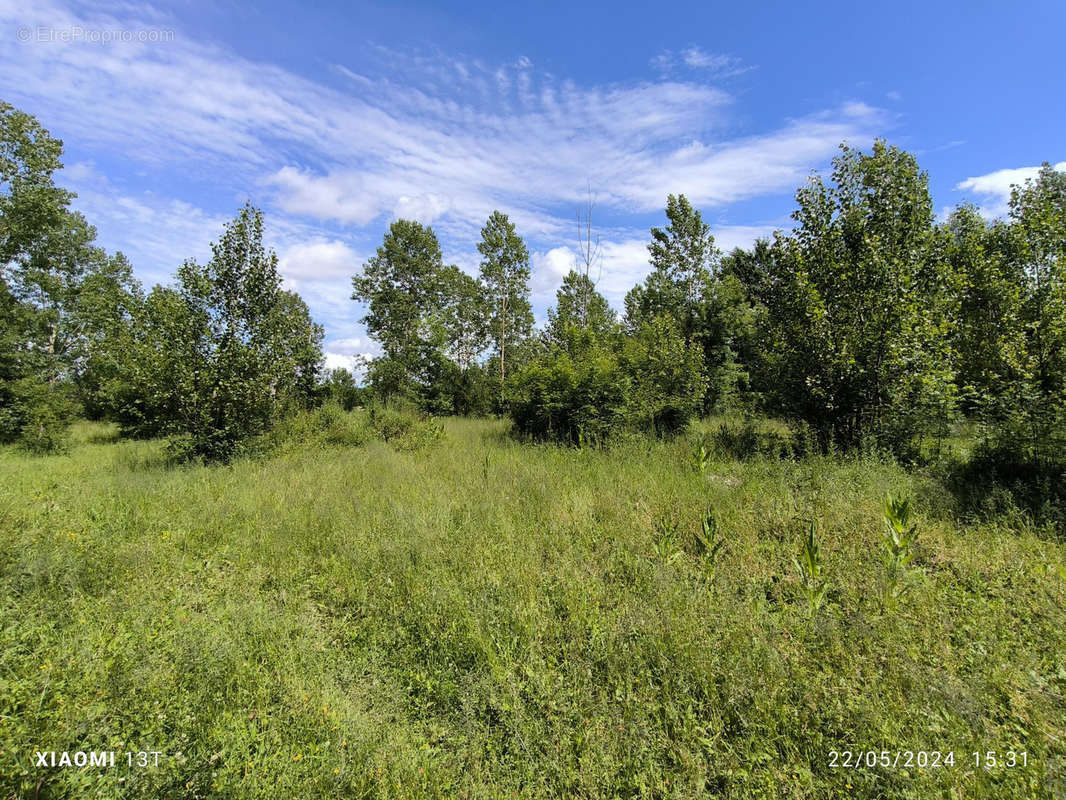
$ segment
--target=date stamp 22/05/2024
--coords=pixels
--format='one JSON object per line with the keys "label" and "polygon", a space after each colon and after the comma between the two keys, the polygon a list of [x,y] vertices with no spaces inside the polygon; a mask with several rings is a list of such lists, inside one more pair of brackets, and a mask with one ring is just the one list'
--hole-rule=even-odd
{"label": "date stamp 22/05/2024", "polygon": [[962,767],[970,767],[976,769],[1023,768],[1028,766],[1030,761],[1028,751],[1004,750],[972,751],[957,754],[952,750],[887,750],[857,749],[853,750],[831,750],[828,754],[828,764],[829,768],[852,769],[870,768],[905,769],[932,769]]}

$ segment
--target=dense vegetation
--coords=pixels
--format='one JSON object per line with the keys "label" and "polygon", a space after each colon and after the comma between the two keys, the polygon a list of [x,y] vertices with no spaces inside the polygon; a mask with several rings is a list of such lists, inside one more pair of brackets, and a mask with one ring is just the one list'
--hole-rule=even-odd
{"label": "dense vegetation", "polygon": [[[1055,797],[1066,793],[1066,639],[1066,175],[1048,167],[1013,192],[1008,219],[989,222],[967,205],[936,223],[926,177],[912,155],[879,141],[868,154],[843,146],[827,181],[817,175],[796,193],[795,228],[726,255],[685,195],[667,197],[665,227],[650,230],[648,275],[616,313],[597,288],[597,252],[589,207],[579,267],[565,277],[543,330],[532,325],[530,252],[507,215],[493,211],[481,233],[479,275],[447,265],[432,227],[396,219],[351,286],[383,355],[369,363],[362,386],[348,370],[323,371],[322,332],[299,295],[283,290],[260,211],[247,204],[220,234],[207,264],[185,261],[170,284],[143,291],[123,254],[107,254],[56,179],[63,147],[33,117],[0,103],[0,655],[0,781],[10,796],[511,796],[660,797],[901,796]],[[163,749],[160,767],[116,776],[90,770],[34,771],[27,749],[123,749]],[[831,768],[830,751],[954,750],[958,764],[946,769]],[[1026,751],[1026,769],[975,767],[973,751]]]}
{"label": "dense vegetation", "polygon": [[[1066,791],[1066,580],[1063,545],[1020,514],[962,523],[936,470],[907,470],[885,459],[815,456],[799,461],[756,452],[784,431],[760,425],[760,445],[739,459],[744,423],[712,421],[669,441],[626,436],[608,449],[525,445],[508,436],[503,421],[446,419],[444,438],[376,435],[367,411],[306,418],[311,441],[223,467],[167,467],[163,443],[122,440],[99,424],[78,424],[70,454],[34,459],[11,448],[0,453],[0,670],[0,796],[57,797],[730,797],[1057,798]],[[40,770],[31,763],[36,748],[163,750],[158,769]],[[831,768],[831,750],[955,750],[953,769]],[[910,496],[917,539],[895,585],[884,517],[886,493]],[[1028,768],[975,769],[972,752],[1027,751]],[[819,555],[810,598],[800,546],[814,521]]]}

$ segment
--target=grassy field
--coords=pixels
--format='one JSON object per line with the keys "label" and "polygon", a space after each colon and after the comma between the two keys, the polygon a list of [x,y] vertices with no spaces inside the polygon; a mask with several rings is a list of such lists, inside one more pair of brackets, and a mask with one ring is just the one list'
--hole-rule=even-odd
{"label": "grassy field", "polygon": [[[82,425],[69,455],[40,458],[0,450],[0,797],[473,797],[1060,798],[1066,796],[1066,556],[1061,531],[1034,528],[1020,516],[966,523],[933,472],[909,472],[879,459],[738,460],[713,451],[702,472],[692,466],[693,436],[669,442],[629,440],[609,450],[568,449],[515,443],[500,422],[450,419],[444,440],[412,451],[377,440],[353,447],[306,445],[222,467],[167,467],[159,442],[114,441],[104,426]],[[882,610],[881,513],[888,490],[912,496],[920,532],[908,590],[893,609]],[[817,519],[828,592],[813,618],[793,559],[811,519]],[[833,751],[953,751],[955,765],[830,767]],[[33,751],[117,751],[114,768],[44,768],[33,765]],[[698,555],[693,534],[710,508],[726,543],[713,557]],[[975,768],[973,752],[1023,752],[1026,766]],[[160,751],[158,766],[127,766],[130,751]]]}

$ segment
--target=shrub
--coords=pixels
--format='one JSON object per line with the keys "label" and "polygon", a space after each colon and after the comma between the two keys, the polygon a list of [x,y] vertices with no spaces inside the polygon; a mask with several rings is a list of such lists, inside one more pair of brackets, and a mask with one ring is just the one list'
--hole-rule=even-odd
{"label": "shrub", "polygon": [[702,407],[707,382],[704,374],[701,349],[696,345],[686,344],[676,323],[668,316],[660,316],[643,325],[634,337],[628,340],[624,352],[624,366],[633,383],[626,414],[634,425],[660,436],[675,434],[685,429]]}
{"label": "shrub", "polygon": [[509,410],[517,432],[534,438],[577,444],[604,442],[626,428],[668,437],[685,429],[701,407],[705,384],[699,350],[683,341],[676,324],[666,316],[651,319],[619,350],[588,337],[583,348],[557,349],[536,359],[512,377],[509,383]]}
{"label": "shrub", "polygon": [[559,351],[528,365],[510,379],[510,415],[518,432],[536,439],[554,440],[574,444],[602,442],[610,437],[625,425],[630,382],[614,353],[596,346],[574,357]]}
{"label": "shrub", "polygon": [[801,457],[812,449],[803,427],[799,425],[796,432],[790,433],[761,427],[748,417],[740,421],[729,420],[719,423],[709,436],[714,450],[726,457],[744,460],[760,457],[775,459],[787,459]]}
{"label": "shrub", "polygon": [[431,416],[420,416],[415,412],[407,408],[381,407],[371,406],[369,414],[370,425],[374,433],[384,441],[401,450],[412,450],[419,449],[442,439],[445,434],[443,425]]}
{"label": "shrub", "polygon": [[1001,430],[998,435],[984,439],[975,448],[969,459],[956,461],[947,467],[945,481],[954,495],[958,510],[965,515],[989,516],[1020,511],[1038,523],[1052,525],[1061,530],[1066,529],[1066,453],[1056,457],[1034,452],[1018,445],[1018,439],[1009,437]]}

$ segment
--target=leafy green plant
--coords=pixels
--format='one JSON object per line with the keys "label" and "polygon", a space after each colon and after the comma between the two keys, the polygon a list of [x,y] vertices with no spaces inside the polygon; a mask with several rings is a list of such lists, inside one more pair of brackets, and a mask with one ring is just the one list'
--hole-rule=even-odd
{"label": "leafy green plant", "polygon": [[722,534],[715,515],[712,509],[708,509],[701,521],[701,532],[696,533],[696,550],[698,555],[711,565],[714,565],[720,552],[726,543]]}
{"label": "leafy green plant", "polygon": [[827,583],[823,575],[823,567],[820,551],[820,547],[817,541],[817,521],[812,521],[803,540],[800,552],[793,560],[794,565],[799,574],[802,587],[808,600],[809,610],[812,620],[824,600],[827,588]]}
{"label": "leafy green plant", "polygon": [[917,524],[911,522],[912,514],[909,497],[888,495],[886,499],[884,514],[885,527],[882,533],[883,554],[886,571],[883,587],[882,600],[882,609],[892,609],[899,599],[908,589],[907,568],[916,555],[914,547],[917,536]]}
{"label": "leafy green plant", "polygon": [[705,439],[701,439],[697,444],[692,456],[692,466],[694,471],[698,474],[702,474],[706,471],[711,455],[707,448]]}
{"label": "leafy green plant", "polygon": [[683,551],[680,545],[680,526],[678,520],[671,514],[662,514],[655,521],[655,537],[654,548],[656,557],[667,564],[673,564],[683,556]]}

